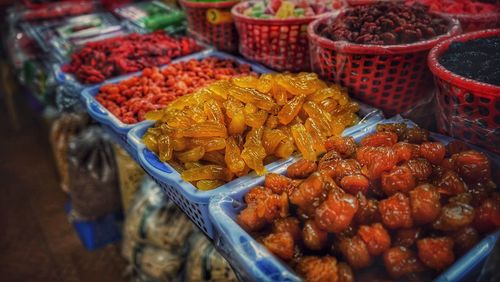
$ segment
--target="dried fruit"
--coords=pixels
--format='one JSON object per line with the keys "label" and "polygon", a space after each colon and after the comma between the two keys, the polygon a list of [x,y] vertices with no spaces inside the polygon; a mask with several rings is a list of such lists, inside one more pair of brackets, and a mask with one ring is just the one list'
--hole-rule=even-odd
{"label": "dried fruit", "polygon": [[418,256],[425,265],[431,268],[436,270],[440,270],[444,269],[453,263],[454,259],[453,247],[454,243],[452,239],[448,237],[441,237],[439,238],[425,238],[417,241]]}
{"label": "dried fruit", "polygon": [[[238,177],[253,171],[260,175],[266,172],[265,165],[280,158],[288,158],[296,151],[300,152],[304,159],[315,162],[318,155],[325,152],[324,140],[340,133],[358,120],[353,111],[358,111],[357,105],[351,103],[346,95],[315,94],[319,91],[329,93],[329,87],[314,74],[301,73],[299,74],[265,74],[260,77],[252,76],[240,76],[215,82],[190,94],[178,98],[170,102],[165,109],[146,113],[147,117],[157,122],[144,134],[144,141],[149,149],[159,155],[158,140],[164,136],[168,136],[170,144],[167,151],[163,145],[162,161],[177,162],[185,168],[186,163],[195,161],[205,165],[219,165],[231,172],[233,177]],[[315,103],[322,97],[336,101],[331,109],[327,110]],[[160,75],[151,70],[146,74],[159,80]],[[302,171],[298,173],[306,173],[305,177],[317,168],[308,171]],[[172,65],[167,67],[164,71],[174,69]],[[307,100],[309,95],[315,95],[312,100]],[[109,91],[115,91],[112,86],[108,86]],[[145,82],[149,88],[151,83]],[[229,75],[234,74],[228,70]]]}

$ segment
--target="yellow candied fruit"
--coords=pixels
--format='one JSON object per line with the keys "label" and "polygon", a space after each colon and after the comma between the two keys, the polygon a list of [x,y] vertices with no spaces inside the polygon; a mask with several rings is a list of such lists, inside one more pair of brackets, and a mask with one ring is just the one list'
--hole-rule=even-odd
{"label": "yellow candied fruit", "polygon": [[259,76],[244,76],[216,82],[189,95],[183,96],[175,100],[162,110],[157,110],[146,114],[147,118],[156,121],[155,125],[149,129],[143,137],[146,147],[158,155],[161,160],[168,162],[178,170],[184,180],[190,182],[201,190],[211,190],[235,178],[253,171],[260,175],[266,173],[265,165],[280,158],[288,158],[295,152],[300,152],[305,159],[316,160],[317,156],[325,152],[325,140],[332,136],[338,136],[345,128],[358,122],[358,105],[350,100],[344,89],[336,85],[329,86],[312,73],[278,74],[271,73]]}

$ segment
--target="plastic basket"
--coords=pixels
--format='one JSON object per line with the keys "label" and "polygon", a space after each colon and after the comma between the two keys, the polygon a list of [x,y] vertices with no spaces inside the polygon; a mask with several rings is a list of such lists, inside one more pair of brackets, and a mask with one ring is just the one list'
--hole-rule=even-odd
{"label": "plastic basket", "polygon": [[309,48],[307,34],[307,26],[318,16],[289,19],[262,19],[254,18],[243,15],[243,11],[248,7],[248,2],[243,2],[233,7],[232,14],[238,31],[239,39],[239,51],[244,57],[261,63],[271,68],[281,71],[295,71],[310,70]]}
{"label": "plastic basket", "polygon": [[[108,131],[115,141],[125,149],[131,156],[135,160],[137,160],[137,151],[130,146],[127,141],[127,133],[135,126],[139,124],[144,124],[149,125],[153,122],[145,121],[134,124],[126,124],[121,121],[95,99],[102,85],[107,84],[115,84],[132,77],[141,75],[142,71],[134,73],[109,80],[103,83],[84,89],[81,93],[81,98],[86,106],[87,111],[92,118],[97,121]],[[262,66],[254,64],[226,53],[212,50],[208,50],[172,60],[171,64],[194,59],[199,60],[209,57],[214,57],[222,59],[230,59],[242,64],[247,64],[251,66],[252,70],[258,73],[266,73],[270,71]]]}
{"label": "plastic basket", "polygon": [[[238,178],[215,189],[208,191],[200,191],[190,183],[182,180],[179,173],[167,163],[161,162],[155,154],[146,148],[141,139],[151,124],[139,124],[128,132],[128,143],[136,151],[140,164],[143,168],[158,184],[165,192],[169,198],[175,202],[184,212],[201,230],[207,234],[209,238],[213,238],[214,234],[213,227],[208,215],[208,209],[209,199],[215,195],[231,191],[237,191],[257,181],[262,181],[264,177],[259,177],[253,172],[248,175]],[[362,104],[359,114],[365,118],[358,125],[345,129],[344,134],[352,134],[362,129],[368,125],[384,119],[380,111]],[[294,157],[277,161],[267,165],[266,169],[270,171],[285,164],[293,161]]]}
{"label": "plastic basket", "polygon": [[447,17],[456,18],[460,22],[463,32],[470,32],[500,27],[500,13],[489,13],[467,14],[450,14],[437,12],[435,13]]}
{"label": "plastic basket", "polygon": [[179,0],[179,2],[185,11],[188,24],[188,32],[198,39],[221,50],[232,52],[236,52],[238,44],[237,32],[230,13],[232,7],[240,1],[210,2],[195,2],[187,0]]}
{"label": "plastic basket", "polygon": [[[258,242],[238,225],[236,221],[237,215],[245,206],[243,199],[246,193],[255,186],[263,184],[264,179],[262,178],[257,183],[253,182],[238,190],[233,191],[227,194],[219,194],[210,200],[209,210],[210,218],[214,225],[216,234],[214,242],[223,255],[246,281],[303,281],[291,269],[268,251],[266,247]],[[449,268],[434,281],[459,281],[478,268],[492,250],[496,241],[500,235],[500,231],[486,237],[465,255],[459,259]],[[351,134],[357,142],[364,137],[375,131],[377,122],[372,124],[357,132]],[[382,121],[382,123],[400,122],[404,121],[411,126],[415,125],[412,121],[403,120],[399,115],[391,119]],[[452,138],[436,134],[430,134],[433,139],[446,143],[451,142]],[[275,173],[284,174],[290,162],[272,171]],[[494,159],[496,165],[500,165],[500,156],[488,154],[490,158]]]}
{"label": "plastic basket", "polygon": [[498,153],[500,152],[500,86],[496,86],[468,79],[453,73],[445,69],[438,61],[441,56],[448,48],[452,42],[463,42],[475,39],[500,35],[500,29],[494,30],[485,30],[461,35],[445,41],[433,48],[429,55],[428,61],[430,69],[434,75],[437,86],[437,96],[436,117],[439,130],[449,135],[471,143],[479,145]]}
{"label": "plastic basket", "polygon": [[357,44],[344,41],[335,41],[322,37],[317,34],[318,27],[330,19],[341,14],[337,13],[320,18],[309,25],[308,30],[311,52],[311,63],[314,71],[326,79],[340,84],[348,88],[349,93],[361,101],[383,110],[385,114],[392,115],[404,112],[412,108],[425,98],[432,88],[432,76],[427,66],[426,60],[429,50],[439,42],[460,32],[460,27],[457,20],[450,20],[450,27],[449,32],[432,39],[411,44],[393,45],[373,45]]}
{"label": "plastic basket", "polygon": [[[107,245],[121,240],[122,236],[122,232],[123,214],[121,213],[110,214],[95,220],[88,220],[70,219],[72,224],[84,247],[89,251],[96,250]],[[71,203],[67,202],[64,207],[67,214],[71,214]]]}

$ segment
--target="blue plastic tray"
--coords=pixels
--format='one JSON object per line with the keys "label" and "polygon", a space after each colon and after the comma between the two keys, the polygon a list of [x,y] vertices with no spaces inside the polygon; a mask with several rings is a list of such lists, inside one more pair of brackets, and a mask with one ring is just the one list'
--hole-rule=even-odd
{"label": "blue plastic tray", "polygon": [[[81,94],[81,98],[87,109],[87,110],[91,117],[103,125],[103,126],[122,147],[137,161],[137,151],[133,150],[127,141],[127,133],[134,127],[141,124],[152,124],[151,122],[145,121],[133,124],[126,124],[122,122],[108,110],[98,102],[95,98],[103,84],[115,84],[132,77],[141,75],[142,71],[134,73],[109,80],[103,83],[93,86],[84,89]],[[249,64],[256,73],[266,73],[271,71],[260,65],[251,63],[243,59],[233,56],[229,54],[212,50],[207,50],[173,60],[172,63],[191,60],[192,59],[200,60],[209,57],[214,57],[222,59],[231,59],[238,62],[240,64]]]}
{"label": "blue plastic tray", "polygon": [[[96,250],[109,244],[122,240],[122,232],[123,214],[119,212],[115,214],[110,214],[95,220],[79,220],[73,219],[71,222],[83,245],[87,249],[91,251]],[[67,202],[64,207],[67,214],[71,213],[71,203]]]}
{"label": "blue plastic tray", "polygon": [[[263,181],[264,177],[259,177],[254,173],[241,177],[230,182],[213,190],[207,191],[201,191],[188,182],[181,179],[180,174],[168,164],[161,162],[155,154],[146,148],[141,139],[144,134],[152,124],[140,123],[128,133],[128,142],[136,152],[140,164],[144,169],[164,190],[170,199],[174,201],[190,218],[193,222],[211,238],[214,236],[214,231],[208,215],[208,209],[209,199],[214,196],[223,193],[231,191],[238,191],[259,182]],[[352,134],[362,129],[366,126],[383,119],[383,115],[380,111],[365,105],[361,104],[360,115],[365,118],[357,125],[344,130],[344,134]],[[293,162],[296,156],[285,160],[280,160],[266,166],[268,171],[272,171],[278,167]]]}
{"label": "blue plastic tray", "polygon": [[[254,181],[239,189],[226,194],[219,193],[210,200],[209,210],[210,218],[214,226],[216,234],[214,241],[222,253],[245,280],[252,281],[302,281],[300,277],[284,263],[273,255],[237,224],[236,219],[238,214],[245,206],[243,198],[248,191],[257,185],[262,185],[264,178],[259,178],[260,181]],[[465,255],[458,260],[447,270],[437,277],[435,281],[460,281],[470,273],[479,267],[493,248],[496,241],[500,235],[500,231],[486,237]],[[414,123],[397,116],[391,119],[372,124],[359,131],[351,134],[359,142],[363,137],[375,131],[378,123],[404,122],[413,127]],[[436,134],[431,134],[432,139],[448,144],[452,138]],[[486,153],[496,165],[500,165],[500,157],[496,154]],[[286,164],[271,172],[284,174],[290,162]]]}

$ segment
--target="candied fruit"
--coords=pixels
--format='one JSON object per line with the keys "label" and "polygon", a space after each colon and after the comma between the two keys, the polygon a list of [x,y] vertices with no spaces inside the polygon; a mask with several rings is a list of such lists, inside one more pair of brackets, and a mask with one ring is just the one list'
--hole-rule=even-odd
{"label": "candied fruit", "polygon": [[363,268],[369,266],[372,262],[372,257],[371,257],[367,246],[363,240],[359,236],[355,236],[351,238],[346,237],[340,240],[339,248],[344,257],[351,267],[355,269]]}
{"label": "candied fruit", "polygon": [[316,209],[315,216],[315,220],[319,227],[330,232],[336,233],[344,230],[349,227],[358,208],[358,203],[356,197],[338,190],[334,188],[328,195],[324,202]]}
{"label": "candied fruit", "polygon": [[381,254],[391,246],[391,239],[387,231],[380,223],[376,223],[371,225],[363,225],[359,227],[358,231],[358,235],[365,243],[369,252],[371,256],[376,256]]}
{"label": "candied fruit", "polygon": [[454,259],[453,247],[454,243],[452,239],[448,237],[441,237],[437,238],[427,238],[421,239],[417,241],[418,256],[423,263],[430,268],[436,270],[440,270],[444,269],[453,263]]}
{"label": "candied fruit", "polygon": [[417,187],[409,192],[410,200],[411,212],[413,220],[418,224],[425,224],[430,223],[436,219],[439,215],[441,211],[440,195],[432,185],[424,184]]}
{"label": "candied fruit", "polygon": [[411,215],[411,211],[410,202],[408,197],[401,193],[397,193],[386,199],[381,200],[378,206],[382,219],[383,224],[387,227],[391,229],[404,228],[409,228],[413,226],[413,221]]}
{"label": "candied fruit", "polygon": [[415,254],[409,249],[401,246],[397,246],[389,249],[384,253],[383,258],[385,267],[388,273],[394,278],[400,278],[404,276],[412,273],[424,271],[425,269],[423,265],[419,260]]}
{"label": "candied fruit", "polygon": [[[207,187],[217,183],[222,184],[252,171],[262,176],[266,171],[265,165],[280,158],[288,158],[298,150],[306,160],[317,161],[317,156],[326,152],[325,141],[332,136],[338,136],[345,128],[354,124],[359,120],[355,114],[359,109],[337,85],[329,86],[312,73],[286,74],[269,73],[258,76],[240,76],[217,81],[188,95],[184,95],[170,102],[164,109],[146,113],[146,117],[156,121],[155,125],[148,130],[143,138],[147,148],[156,153],[161,161],[173,163],[182,170],[191,170],[186,167],[187,163],[198,162],[204,165],[219,165],[231,172],[231,178],[217,178],[218,182],[201,181],[199,187]],[[328,107],[323,107],[324,100],[328,100]],[[197,180],[185,180],[190,181],[213,180],[193,178]]]}

